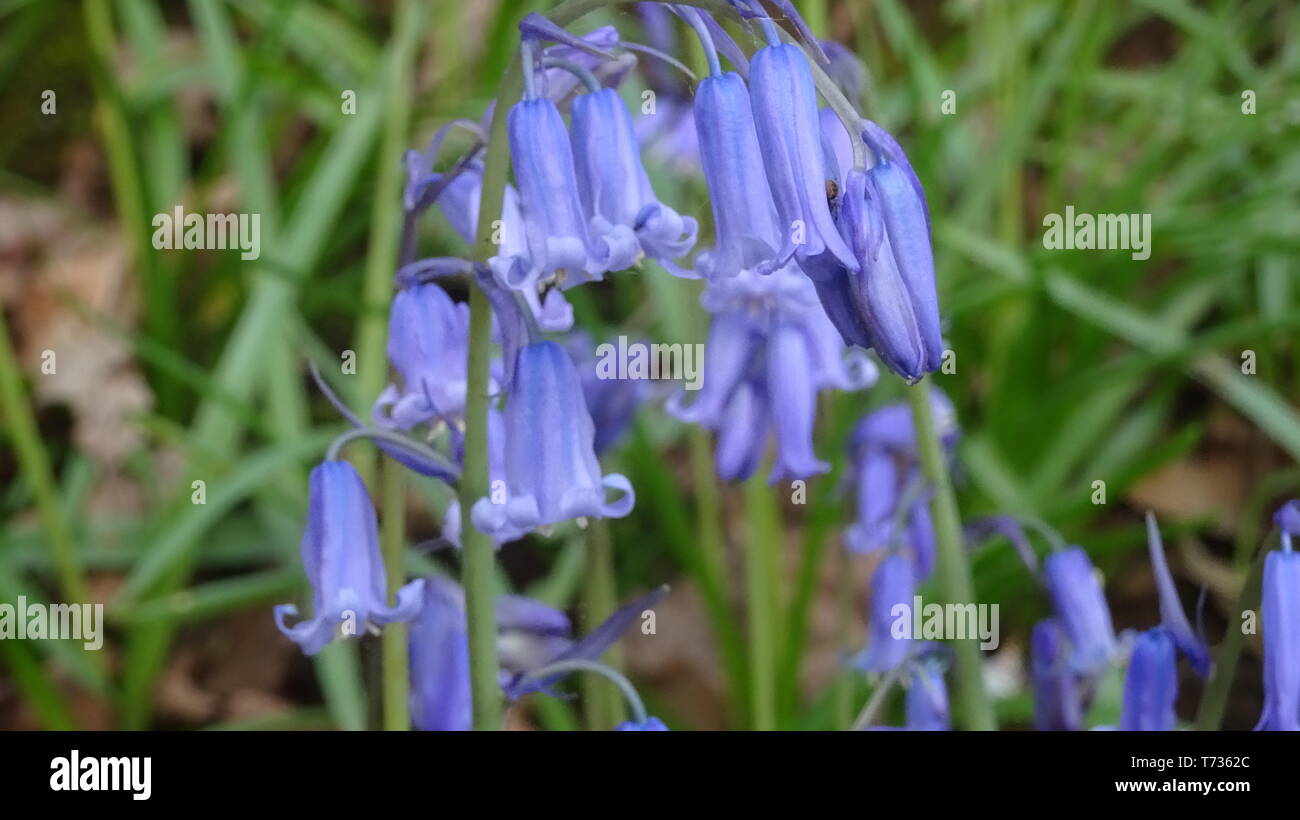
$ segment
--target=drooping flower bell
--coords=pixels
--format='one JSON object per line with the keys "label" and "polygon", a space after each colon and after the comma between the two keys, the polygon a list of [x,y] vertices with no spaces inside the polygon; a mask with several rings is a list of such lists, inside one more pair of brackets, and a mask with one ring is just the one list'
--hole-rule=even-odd
{"label": "drooping flower bell", "polygon": [[747,269],[731,277],[710,281],[700,301],[714,315],[705,349],[704,382],[690,406],[684,406],[684,390],[673,397],[666,408],[679,419],[719,432],[716,466],[719,477],[732,481],[747,478],[759,465],[768,437],[775,432],[777,454],[770,480],[804,478],[827,471],[830,465],[815,456],[812,440],[817,392],[824,389],[858,390],[876,381],[875,367],[860,352],[847,351],[824,316],[809,282],[795,270],[786,267],[765,277]]}
{"label": "drooping flower bell", "polygon": [[658,259],[674,259],[686,253],[695,243],[697,224],[693,218],[682,216],[658,200],[641,161],[639,147],[627,108],[614,89],[605,88],[576,96],[572,110],[572,134],[579,192],[593,232],[598,237],[612,235],[616,227],[631,229],[644,255]]}
{"label": "drooping flower bell", "polygon": [[1293,551],[1292,540],[1300,534],[1300,501],[1292,500],[1275,513],[1275,521],[1282,533],[1283,549],[1269,553],[1265,559],[1262,586],[1261,614],[1264,648],[1264,708],[1256,730],[1300,731],[1300,552]]}
{"label": "drooping flower bell", "polygon": [[[442,576],[433,576],[425,579],[423,608],[411,627],[408,641],[411,679],[411,714],[414,728],[427,731],[468,731],[472,724],[472,695],[470,679],[467,623],[464,592],[458,584]],[[516,596],[499,596],[495,605],[498,629],[497,650],[503,685],[517,675],[543,664],[572,646],[570,622],[564,613],[535,600]]]}
{"label": "drooping flower bell", "polygon": [[910,683],[905,700],[906,729],[910,731],[946,731],[950,729],[948,694],[944,680],[945,659],[937,655],[929,654],[918,658],[913,662]]}
{"label": "drooping flower bell", "polygon": [[1059,620],[1050,617],[1036,624],[1031,635],[1030,673],[1034,700],[1034,727],[1041,731],[1076,731],[1082,728],[1084,703],[1081,678],[1069,662],[1070,649],[1067,635]]}
{"label": "drooping flower bell", "polygon": [[1120,729],[1126,731],[1171,731],[1175,728],[1176,716],[1174,707],[1178,689],[1175,644],[1168,630],[1161,626],[1139,633],[1134,644],[1128,670],[1126,674],[1120,724]]}
{"label": "drooping flower bell", "polygon": [[916,575],[912,562],[898,552],[885,557],[875,570],[872,583],[867,646],[854,660],[855,667],[867,672],[884,673],[895,668],[915,650],[916,643],[912,634],[914,597],[916,590]]}
{"label": "drooping flower bell", "polygon": [[562,289],[602,278],[605,271],[626,269],[635,262],[638,249],[636,237],[630,228],[616,226],[598,240],[591,235],[579,193],[572,148],[567,130],[555,103],[544,97],[520,99],[510,110],[508,124],[510,150],[522,208],[529,257],[517,261],[505,274],[506,284],[513,288],[536,287],[540,280],[556,275]]}
{"label": "drooping flower bell", "polygon": [[353,467],[345,461],[326,460],[311,470],[307,524],[300,547],[306,574],[313,588],[313,617],[288,627],[286,617],[299,615],[295,604],[275,606],[275,620],[281,632],[300,645],[306,655],[315,655],[341,630],[345,636],[360,634],[369,627],[412,619],[420,609],[424,581],[417,579],[399,589],[395,606],[387,603],[385,567],[380,551],[376,513],[362,480]]}
{"label": "drooping flower bell", "polygon": [[434,419],[449,422],[463,415],[466,395],[466,371],[469,318],[467,305],[454,303],[442,288],[431,282],[402,289],[395,295],[391,311],[388,342],[388,358],[401,379],[401,385],[390,384],[376,400],[372,417],[378,425],[405,430]]}
{"label": "drooping flower bell", "polygon": [[[849,450],[857,499],[857,519],[844,533],[845,546],[852,552],[862,553],[904,542],[910,549],[920,579],[928,578],[934,562],[935,544],[929,506],[930,496],[921,473],[911,412],[906,403],[894,403],[875,410],[859,422],[852,437]],[[952,404],[942,391],[934,387],[930,392],[930,405],[945,449],[952,450],[958,436]]]}
{"label": "drooping flower bell", "polygon": [[804,270],[817,282],[819,296],[847,342],[870,345],[890,368],[911,382],[940,367],[943,349],[929,235],[924,210],[904,172],[881,153],[875,166],[867,173],[856,168],[848,173],[839,220],[860,265],[860,273],[846,268],[821,268],[805,263]]}
{"label": "drooping flower bell", "polygon": [[[573,363],[562,346],[549,340],[528,344],[519,351],[504,413],[505,427],[503,459],[505,491],[504,498],[493,496],[480,499],[470,512],[474,526],[490,536],[508,529],[531,529],[583,517],[623,517],[631,511],[635,495],[628,479],[620,474],[602,475],[593,447],[595,428],[584,401],[581,383]],[[607,488],[622,492],[614,501],[606,501]]]}
{"label": "drooping flower bell", "polygon": [[703,173],[708,186],[714,221],[715,246],[698,254],[693,262],[698,274],[667,266],[669,271],[682,276],[700,275],[711,281],[733,277],[743,271],[776,266],[784,237],[768,183],[767,173],[755,129],[749,93],[743,79],[733,71],[707,77],[700,81],[695,93],[694,116]]}
{"label": "drooping flower bell", "polygon": [[1076,546],[1050,554],[1043,562],[1043,578],[1057,615],[1071,643],[1070,666],[1081,674],[1094,674],[1101,671],[1113,659],[1116,649],[1116,639],[1108,606],[1094,567],[1083,550]]}
{"label": "drooping flower bell", "polygon": [[410,710],[413,727],[423,731],[468,731],[472,726],[472,702],[467,625],[463,589],[440,575],[426,579],[423,605],[418,618],[410,625],[408,642],[411,684]]}
{"label": "drooping flower bell", "polygon": [[752,57],[749,80],[755,128],[767,163],[768,179],[780,222],[784,241],[780,256],[787,260],[792,253],[802,264],[810,260],[819,267],[837,265],[856,273],[862,263],[845,241],[833,217],[827,195],[827,180],[836,175],[823,143],[815,86],[808,61],[798,46],[782,43],[769,33],[769,44]]}

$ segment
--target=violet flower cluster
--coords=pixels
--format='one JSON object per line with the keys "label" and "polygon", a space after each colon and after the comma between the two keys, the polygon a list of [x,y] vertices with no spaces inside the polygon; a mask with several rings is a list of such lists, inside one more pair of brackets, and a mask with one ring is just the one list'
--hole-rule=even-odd
{"label": "violet flower cluster", "polygon": [[[926,191],[902,148],[888,132],[851,109],[866,84],[860,64],[842,47],[814,40],[788,1],[732,0],[731,5],[764,41],[748,58],[712,16],[691,7],[671,9],[700,37],[709,71],[693,88],[670,74],[677,37],[673,18],[658,4],[639,9],[651,47],[625,41],[611,25],[577,38],[534,13],[521,22],[522,99],[498,101],[479,121],[454,121],[436,133],[425,151],[407,153],[402,252],[390,316],[387,355],[395,378],[372,403],[368,424],[329,394],[354,427],[312,472],[302,559],[312,590],[312,614],[303,618],[292,603],[275,608],[276,624],[308,654],[393,622],[410,622],[411,713],[417,729],[460,730],[471,728],[470,656],[465,590],[444,573],[413,579],[389,596],[375,510],[359,473],[337,455],[342,442],[364,437],[412,471],[454,487],[464,466],[471,312],[459,295],[465,286],[481,288],[491,305],[494,343],[487,414],[488,493],[465,511],[454,500],[443,512],[443,541],[456,546],[467,525],[502,545],[568,524],[630,515],[637,497],[627,476],[605,472],[599,457],[616,446],[651,393],[640,383],[595,378],[592,338],[576,327],[571,291],[652,261],[678,278],[701,280],[700,303],[710,316],[702,390],[677,392],[665,404],[668,414],[716,433],[715,470],[726,481],[755,475],[774,442],[770,481],[805,479],[831,470],[813,447],[819,397],[827,390],[858,391],[877,381],[877,361],[912,384],[939,368],[944,352]],[[1210,652],[1182,609],[1154,519],[1148,517],[1148,545],[1160,599],[1161,623],[1138,633],[1116,633],[1098,573],[1083,548],[1060,545],[1038,564],[1014,518],[996,517],[971,533],[1009,536],[1040,579],[1053,612],[1031,631],[1029,668],[1037,729],[1080,730],[1103,675],[1126,663],[1121,730],[1174,729],[1180,656],[1201,678],[1210,674]],[[874,679],[904,684],[907,730],[949,729],[946,653],[893,627],[935,570],[935,535],[912,415],[902,403],[881,406],[858,421],[847,448],[856,519],[843,535],[846,549],[876,555],[866,644],[851,662]],[[509,700],[548,692],[573,671],[595,671],[627,683],[598,659],[667,589],[661,587],[621,607],[580,638],[564,611],[524,596],[501,594],[495,604],[501,694]],[[1300,502],[1290,502],[1276,514],[1283,548],[1266,556],[1263,581],[1265,704],[1260,729],[1300,729],[1300,564],[1291,542],[1300,532]],[[700,220],[665,203],[645,170],[644,153],[702,175],[709,194],[712,238],[699,249]],[[416,226],[435,206],[465,243],[475,243],[479,224],[491,224],[490,255],[416,258]],[[495,219],[482,220],[486,135],[503,115],[512,176]],[[651,64],[663,89],[655,119],[634,118],[618,88],[636,64],[633,50],[668,58]],[[959,436],[952,404],[938,388],[927,388],[945,457],[951,458]],[[440,168],[440,151],[457,129],[474,143],[455,163]],[[619,731],[665,731],[632,694],[635,715]],[[790,37],[768,14],[778,8],[798,36]]]}

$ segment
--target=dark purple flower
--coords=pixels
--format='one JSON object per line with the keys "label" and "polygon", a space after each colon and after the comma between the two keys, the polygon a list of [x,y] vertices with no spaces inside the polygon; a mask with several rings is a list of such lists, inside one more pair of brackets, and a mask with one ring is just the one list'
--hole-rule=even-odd
{"label": "dark purple flower", "polygon": [[1102,670],[1113,659],[1116,649],[1116,639],[1109,610],[1095,569],[1083,550],[1076,546],[1050,554],[1044,561],[1044,582],[1051,597],[1055,611],[1069,638],[1072,648],[1070,664],[1079,674],[1093,674]]}
{"label": "dark purple flower", "polygon": [[[594,424],[586,406],[576,368],[564,349],[555,342],[543,341],[524,346],[518,355],[504,414],[505,423],[503,451],[504,492],[478,500],[471,512],[474,526],[489,535],[548,526],[579,517],[623,517],[631,511],[635,493],[625,476],[614,474],[603,477],[594,450]],[[605,499],[607,488],[621,491],[622,495],[612,502]]]}
{"label": "dark purple flower", "polygon": [[396,605],[388,606],[385,569],[380,551],[376,513],[359,474],[345,461],[324,461],[311,471],[307,525],[300,545],[305,572],[313,588],[313,617],[289,627],[285,617],[299,615],[294,604],[279,605],[274,609],[277,626],[287,637],[299,644],[306,655],[316,655],[341,629],[345,637],[360,634],[371,626],[412,619],[419,610],[424,582],[417,579],[398,590]]}
{"label": "dark purple flower", "polygon": [[1169,632],[1161,626],[1139,633],[1135,642],[1125,680],[1120,725],[1122,731],[1172,731],[1175,727],[1176,718],[1174,706],[1178,691],[1175,646]]}

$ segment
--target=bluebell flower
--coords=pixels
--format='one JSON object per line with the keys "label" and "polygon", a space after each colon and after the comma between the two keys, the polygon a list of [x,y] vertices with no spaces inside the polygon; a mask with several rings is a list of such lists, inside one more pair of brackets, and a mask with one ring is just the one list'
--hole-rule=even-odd
{"label": "bluebell flower", "polygon": [[466,395],[466,372],[469,318],[467,304],[455,303],[437,284],[427,283],[403,289],[396,294],[391,309],[387,350],[389,360],[401,379],[401,385],[390,384],[376,400],[373,415],[376,424],[406,430],[434,419],[449,422],[463,415]]}
{"label": "bluebell flower", "polygon": [[508,130],[512,161],[519,192],[528,251],[527,259],[517,259],[504,273],[506,284],[515,289],[534,288],[545,278],[556,277],[562,289],[602,278],[604,272],[630,267],[635,261],[639,249],[635,234],[627,226],[615,226],[598,240],[591,235],[579,193],[572,148],[567,130],[554,102],[543,97],[517,101],[509,113]]}
{"label": "bluebell flower", "polygon": [[[912,631],[913,608],[916,589],[915,569],[911,561],[898,552],[886,556],[877,567],[873,576],[867,646],[855,658],[854,665],[863,671],[881,673],[894,669],[914,651],[916,645]],[[896,635],[896,627],[901,623],[905,628]]]}
{"label": "bluebell flower", "polygon": [[1135,642],[1125,680],[1120,725],[1120,729],[1126,731],[1172,731],[1175,727],[1176,717],[1174,708],[1178,689],[1175,646],[1168,630],[1161,626],[1139,633]]}
{"label": "bluebell flower", "polygon": [[1300,501],[1290,501],[1277,512],[1275,520],[1283,534],[1283,549],[1269,553],[1265,559],[1262,586],[1261,614],[1264,648],[1264,708],[1256,730],[1300,731],[1300,553],[1293,551],[1291,539],[1300,533]]}
{"label": "bluebell flower", "polygon": [[933,655],[918,657],[912,664],[910,683],[905,700],[906,729],[910,731],[946,731],[950,729],[948,694],[944,680],[944,659]]}
{"label": "bluebell flower", "polygon": [[[495,407],[489,405],[487,439],[489,486],[489,499],[497,503],[504,503],[506,495],[505,445],[506,441],[505,422],[503,413]],[[444,515],[441,537],[447,542],[457,548],[461,547],[462,516],[459,500],[454,497],[448,504]],[[531,526],[515,525],[506,520],[488,534],[498,548],[508,543],[524,538],[533,530]],[[458,459],[463,459],[463,453],[457,452]]]}
{"label": "bluebell flower", "polygon": [[[845,530],[844,543],[850,551],[863,553],[903,541],[909,549],[921,579],[928,577],[933,567],[935,551],[933,528],[929,508],[930,496],[921,473],[911,412],[906,403],[894,403],[877,409],[860,420],[853,433],[849,449],[852,468],[851,480],[855,485],[857,500],[857,519]],[[932,387],[930,394],[931,410],[944,447],[951,452],[959,435],[951,402],[942,391]],[[897,532],[898,524],[906,526],[906,532]],[[899,510],[904,503],[908,509]]]}
{"label": "bluebell flower", "polygon": [[726,480],[746,479],[759,465],[767,439],[775,433],[777,455],[770,481],[807,477],[829,470],[829,465],[815,456],[812,445],[816,393],[825,389],[859,390],[875,381],[875,369],[861,353],[847,350],[822,312],[809,281],[789,267],[764,277],[749,270],[709,283],[700,302],[714,315],[705,349],[704,380],[691,405],[683,405],[684,390],[672,398],[666,407],[675,417],[719,432],[716,465],[718,475]]}
{"label": "bluebell flower", "polygon": [[[525,278],[531,265],[525,225],[518,192],[511,184],[504,187],[497,252],[489,261],[489,268],[494,278],[503,288],[508,286],[521,292],[529,306],[537,323],[542,330],[554,332],[568,331],[573,325],[572,307],[558,288],[538,287],[541,283],[534,281],[527,286],[519,283]],[[482,185],[483,164],[473,160],[442,190],[436,201],[455,232],[468,243],[474,243],[478,219]],[[403,267],[398,276],[418,268],[426,259]],[[513,278],[514,284],[506,284]]]}
{"label": "bluebell flower", "polygon": [[442,145],[452,128],[462,128],[481,137],[483,131],[479,125],[468,120],[458,119],[450,122],[439,128],[424,151],[409,150],[404,154],[403,161],[406,171],[406,181],[403,191],[403,207],[409,216],[416,216],[424,211],[446,192],[448,188],[460,184],[458,179],[446,181],[443,173],[433,171]]}
{"label": "bluebell flower", "polygon": [[571,124],[579,191],[593,233],[598,237],[613,236],[616,228],[631,229],[644,255],[657,259],[674,259],[686,253],[695,243],[697,224],[693,218],[682,216],[658,200],[641,161],[640,149],[627,108],[614,90],[606,88],[577,96],[573,103]]}
{"label": "bluebell flower", "polygon": [[1034,626],[1031,637],[1030,675],[1034,700],[1034,727],[1043,731],[1076,731],[1082,729],[1084,704],[1083,681],[1069,662],[1070,648],[1066,631],[1059,620],[1051,618],[1040,621]]}
{"label": "bluebell flower", "polygon": [[852,137],[837,114],[830,107],[822,107],[819,112],[821,134],[837,185],[843,184],[847,179],[849,174],[855,166]]}
{"label": "bluebell flower", "polygon": [[411,684],[410,711],[414,728],[424,731],[469,731],[472,727],[472,702],[467,625],[463,590],[453,582],[439,576],[426,578],[423,608],[410,627],[408,641]]}
{"label": "bluebell flower", "polygon": [[881,154],[871,171],[851,170],[845,182],[840,221],[860,265],[860,271],[804,263],[804,269],[816,282],[824,304],[831,301],[837,309],[827,311],[847,341],[860,344],[865,340],[891,369],[913,382],[942,364],[943,348],[929,236],[922,205],[901,169]]}
{"label": "bluebell flower", "polygon": [[755,127],[749,94],[743,79],[733,71],[704,78],[697,87],[694,102],[694,116],[703,173],[708,186],[714,221],[715,246],[696,255],[694,264],[698,274],[667,265],[669,271],[681,276],[701,275],[710,281],[737,276],[741,271],[776,268],[779,254],[783,247],[784,235],[769,187],[767,174]]}
{"label": "bluebell flower", "polygon": [[1044,561],[1044,582],[1051,598],[1057,616],[1064,627],[1072,646],[1070,665],[1081,674],[1093,674],[1102,670],[1113,659],[1116,649],[1116,640],[1109,609],[1094,567],[1083,550],[1076,546],[1050,554]]}
{"label": "bluebell flower", "polygon": [[[418,729],[428,731],[468,731],[472,725],[472,694],[470,681],[467,624],[464,592],[458,584],[444,577],[433,576],[425,579],[423,607],[411,627],[408,641],[411,679],[411,712],[413,725]],[[497,649],[503,685],[518,675],[544,664],[573,646],[570,622],[564,613],[533,599],[504,595],[497,598],[496,613],[498,630]]]}
{"label": "bluebell flower", "polygon": [[793,255],[802,263],[813,259],[818,266],[838,265],[854,273],[859,271],[861,262],[843,238],[831,212],[826,185],[831,167],[823,142],[816,92],[810,68],[800,47],[788,44],[773,44],[759,50],[752,58],[749,77],[754,122],[760,144],[767,163],[768,179],[782,228],[783,243],[780,257],[784,260]]}
{"label": "bluebell flower", "polygon": [[632,721],[627,721],[618,725],[614,731],[669,731],[668,727],[659,718],[652,716],[648,716],[644,722],[639,723]]}
{"label": "bluebell flower", "polygon": [[313,617],[288,627],[286,617],[299,615],[294,604],[279,605],[274,609],[277,626],[287,637],[299,644],[305,654],[316,655],[341,629],[345,636],[360,634],[370,627],[413,618],[420,608],[424,581],[417,579],[399,589],[395,606],[387,603],[385,567],[380,553],[376,513],[359,474],[345,461],[324,461],[311,470],[307,524],[300,547],[306,574],[313,588]]}
{"label": "bluebell flower", "polygon": [[[490,535],[509,529],[534,529],[581,517],[623,517],[631,511],[635,495],[628,479],[620,474],[602,475],[594,450],[594,423],[586,407],[580,380],[569,354],[556,342],[542,341],[525,346],[518,355],[504,412],[505,428],[503,457],[505,498],[483,497],[470,510],[475,528]],[[605,498],[607,488],[622,492],[620,497],[610,502]]]}

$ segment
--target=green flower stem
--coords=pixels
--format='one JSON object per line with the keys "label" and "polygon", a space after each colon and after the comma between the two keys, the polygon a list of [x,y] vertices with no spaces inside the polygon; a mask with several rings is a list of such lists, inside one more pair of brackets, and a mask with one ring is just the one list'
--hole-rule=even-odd
{"label": "green flower stem", "polygon": [[[487,427],[489,361],[491,352],[491,315],[489,302],[480,288],[471,288],[464,463],[459,498],[464,524],[462,528],[463,582],[466,598],[474,729],[495,730],[502,727],[502,708],[496,651],[495,584],[495,550],[489,538],[474,528],[469,517],[474,503],[488,494]],[[500,218],[509,163],[507,124],[509,109],[522,94],[523,83],[521,62],[516,52],[504,75],[499,90],[485,157],[474,258],[484,263],[496,253],[492,223]],[[567,26],[593,10],[627,4],[605,0],[569,0],[548,12],[549,19],[558,26]],[[729,13],[729,7],[718,0],[686,0],[686,4],[699,6],[718,13]]]}
{"label": "green flower stem", "polygon": [[[386,571],[389,605],[395,604],[397,592],[405,582],[403,555],[405,527],[405,496],[404,467],[392,459],[381,459],[382,501],[382,522],[381,545]],[[382,634],[383,725],[387,731],[405,731],[410,729],[409,704],[409,662],[407,646],[407,627],[405,623],[396,622],[385,625]]]}
{"label": "green flower stem", "polygon": [[[394,270],[407,261],[401,247],[411,240],[409,224],[405,226],[401,211],[402,173],[398,162],[380,162],[375,182],[375,205],[372,213],[362,297],[363,308],[355,341],[359,363],[359,395],[365,402],[380,394],[387,376],[386,357],[387,311],[383,308],[391,302]],[[405,486],[404,469],[396,461],[378,455],[373,449],[362,448],[353,460],[364,480],[380,490],[382,514],[381,542],[390,603],[395,603],[397,592],[404,583]],[[409,666],[406,623],[387,624],[382,631],[382,722],[385,730],[409,731]],[[387,66],[387,90],[379,157],[399,157],[409,138],[412,77],[416,54],[414,48],[394,50]],[[424,27],[429,10],[413,0],[402,0],[396,12],[395,27]]]}
{"label": "green flower stem", "polygon": [[[586,534],[586,564],[582,596],[584,619],[588,633],[616,610],[617,596],[611,535],[608,522],[601,518],[590,522]],[[624,703],[617,697],[618,693],[592,676],[585,676],[582,681],[583,705],[587,728],[591,730],[609,730],[625,720]],[[604,663],[616,670],[621,669],[621,653],[616,644],[605,653]]]}
{"label": "green flower stem", "polygon": [[[1239,661],[1241,651],[1245,643],[1245,636],[1236,619],[1229,618],[1227,631],[1217,654],[1210,678],[1206,685],[1198,711],[1195,726],[1200,731],[1219,731]],[[1269,549],[1260,550],[1251,564],[1239,595],[1235,612],[1258,611],[1261,593],[1263,568]]]}
{"label": "green flower stem", "polygon": [[772,491],[761,470],[744,484],[749,527],[748,548],[745,558],[746,575],[747,615],[749,625],[752,728],[761,731],[777,729],[776,652],[779,645],[778,624],[782,609],[777,581],[780,561],[780,517],[773,501]]}
{"label": "green flower stem", "polygon": [[[849,651],[850,619],[852,615],[854,597],[853,580],[853,565],[848,551],[842,547],[836,550],[836,587],[834,644],[837,657],[844,657]],[[833,679],[835,714],[835,730],[842,730],[850,727],[854,677],[848,670],[840,669]]]}
{"label": "green flower stem", "polygon": [[26,477],[53,556],[60,593],[68,603],[90,602],[82,569],[59,495],[59,490],[45,449],[41,442],[35,418],[26,397],[21,374],[4,319],[0,314],[0,409],[4,425],[20,467]]}
{"label": "green flower stem", "polygon": [[[939,588],[946,601],[952,603],[972,603],[974,595],[970,566],[961,535],[959,515],[942,447],[934,425],[927,381],[923,380],[907,391],[915,426],[922,472],[933,491],[932,512],[937,549],[936,563]],[[968,730],[992,730],[996,728],[995,717],[984,688],[978,644],[974,641],[960,640],[953,643],[956,678],[955,717]]]}

